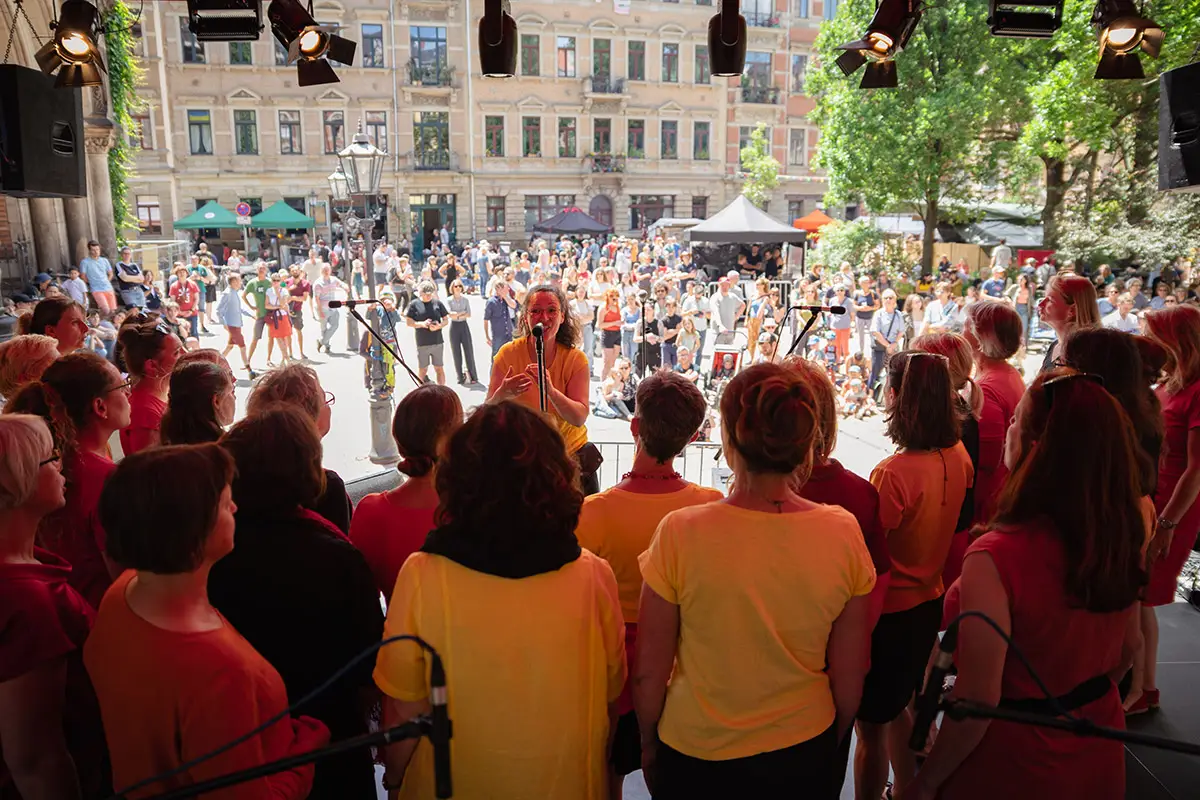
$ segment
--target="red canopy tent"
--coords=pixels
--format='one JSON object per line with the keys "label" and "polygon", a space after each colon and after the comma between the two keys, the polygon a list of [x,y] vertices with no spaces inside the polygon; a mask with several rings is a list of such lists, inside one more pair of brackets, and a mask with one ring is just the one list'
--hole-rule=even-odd
{"label": "red canopy tent", "polygon": [[810,233],[815,233],[822,227],[834,221],[834,220],[818,209],[799,219],[794,220],[793,227],[804,230]]}

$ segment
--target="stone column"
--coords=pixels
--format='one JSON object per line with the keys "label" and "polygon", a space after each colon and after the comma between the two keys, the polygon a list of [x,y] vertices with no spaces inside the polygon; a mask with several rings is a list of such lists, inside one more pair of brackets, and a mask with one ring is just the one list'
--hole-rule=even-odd
{"label": "stone column", "polygon": [[108,155],[115,142],[116,131],[112,122],[105,117],[96,116],[85,119],[85,143],[88,196],[95,225],[95,238],[101,245],[102,253],[114,262],[119,257],[110,180]]}
{"label": "stone column", "polygon": [[28,200],[34,246],[36,266],[36,271],[52,273],[65,271],[69,260],[63,248],[63,243],[58,234],[57,210],[59,201],[53,198],[37,197]]}
{"label": "stone column", "polygon": [[81,259],[87,256],[87,242],[93,238],[90,216],[90,205],[87,196],[79,198],[72,197],[63,199],[63,204],[67,233],[67,246],[66,261],[77,266]]}

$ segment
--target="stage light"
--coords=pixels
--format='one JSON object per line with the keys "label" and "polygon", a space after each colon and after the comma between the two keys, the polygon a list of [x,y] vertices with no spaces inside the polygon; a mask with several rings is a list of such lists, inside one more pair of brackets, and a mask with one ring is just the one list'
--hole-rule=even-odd
{"label": "stage light", "polygon": [[739,0],[721,0],[720,11],[709,20],[707,36],[711,76],[726,77],[740,76],[744,70],[747,41],[747,24],[744,17],[740,15]]}
{"label": "stage light", "polygon": [[865,64],[867,68],[859,87],[864,89],[885,88],[895,88],[898,84],[897,70],[893,58],[907,45],[921,16],[918,0],[884,0],[877,9],[864,37],[857,41],[841,45],[837,49],[846,51],[834,62],[847,78]]}
{"label": "stage light", "polygon": [[1131,0],[1098,0],[1091,22],[1099,29],[1099,59],[1095,79],[1140,79],[1144,77],[1138,49],[1155,59],[1159,55],[1164,37],[1163,29],[1152,20],[1142,16]]}
{"label": "stage light", "polygon": [[288,64],[296,63],[300,87],[340,82],[329,61],[333,60],[343,64],[353,63],[357,46],[354,42],[336,35],[331,28],[318,25],[312,15],[311,8],[307,9],[297,0],[272,0],[267,12],[273,35],[288,50]]}
{"label": "stage light", "polygon": [[97,40],[100,32],[97,8],[85,0],[66,0],[63,4],[57,21],[54,25],[54,37],[35,53],[35,59],[43,73],[50,75],[57,71],[56,88],[102,85],[102,74],[105,70]]}
{"label": "stage light", "polygon": [[1060,28],[1063,9],[1063,0],[990,0],[988,23],[993,36],[1016,38],[1049,38]]}
{"label": "stage light", "polygon": [[198,41],[252,41],[257,40],[262,29],[261,14],[261,0],[188,0],[189,28]]}
{"label": "stage light", "polygon": [[495,78],[506,78],[516,75],[518,51],[518,27],[510,12],[510,0],[484,0],[484,12],[478,26],[478,40],[481,71],[484,77]]}

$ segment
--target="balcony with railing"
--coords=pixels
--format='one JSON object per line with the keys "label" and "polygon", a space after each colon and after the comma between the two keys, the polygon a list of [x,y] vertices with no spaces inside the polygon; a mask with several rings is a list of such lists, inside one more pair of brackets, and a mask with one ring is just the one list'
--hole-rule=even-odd
{"label": "balcony with railing", "polygon": [[428,149],[424,150],[417,150],[409,154],[407,160],[407,165],[410,170],[421,171],[445,171],[457,169],[456,157],[448,150],[442,149]]}
{"label": "balcony with railing", "polygon": [[424,87],[451,87],[454,77],[454,67],[441,60],[435,61],[420,61],[416,59],[411,59],[407,62],[404,74],[404,83],[409,86]]}
{"label": "balcony with railing", "polygon": [[586,90],[589,94],[600,95],[625,95],[627,90],[625,79],[621,78],[615,78],[609,75],[595,75],[588,78]]}
{"label": "balcony with railing", "polygon": [[781,90],[777,87],[770,86],[744,85],[741,88],[741,102],[746,103],[776,105],[780,104],[781,100]]}
{"label": "balcony with railing", "polygon": [[606,174],[624,173],[626,170],[626,163],[625,156],[603,153],[590,154],[587,158],[590,163],[590,169],[591,173]]}
{"label": "balcony with railing", "polygon": [[746,20],[747,25],[751,27],[766,28],[781,28],[781,17],[777,13],[765,11],[748,11],[743,9],[742,15]]}

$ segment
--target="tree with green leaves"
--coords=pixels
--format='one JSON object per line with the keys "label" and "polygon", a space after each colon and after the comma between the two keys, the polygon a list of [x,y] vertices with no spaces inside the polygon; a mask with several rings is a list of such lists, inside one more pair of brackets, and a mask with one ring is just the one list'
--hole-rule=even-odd
{"label": "tree with green leaves", "polygon": [[817,99],[813,118],[821,127],[821,142],[816,163],[828,171],[831,204],[863,200],[872,211],[911,210],[924,221],[923,270],[932,272],[934,233],[951,206],[964,207],[977,197],[979,187],[994,181],[1010,141],[981,134],[1005,118],[1016,101],[1014,78],[1020,69],[988,33],[986,3],[958,0],[926,5],[922,18],[906,48],[896,58],[900,86],[893,89],[861,90],[858,85],[861,72],[846,78],[835,64],[838,45],[861,38],[875,9],[871,0],[853,0],[842,5],[835,20],[825,24],[814,46],[821,66],[809,72],[807,91]]}
{"label": "tree with green leaves", "polygon": [[766,138],[766,125],[760,122],[752,132],[750,142],[741,149],[739,171],[744,174],[743,193],[752,203],[761,208],[766,204],[779,182],[780,163],[771,155],[769,142]]}

